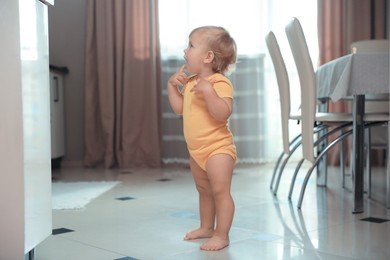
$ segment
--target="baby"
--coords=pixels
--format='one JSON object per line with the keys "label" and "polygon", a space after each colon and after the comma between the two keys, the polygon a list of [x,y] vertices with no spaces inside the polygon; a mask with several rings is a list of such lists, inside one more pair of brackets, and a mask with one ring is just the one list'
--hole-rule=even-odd
{"label": "baby", "polygon": [[[186,234],[184,240],[190,240],[204,238],[209,238],[201,247],[202,250],[219,250],[229,246],[229,232],[232,224],[235,208],[231,193],[231,186],[233,170],[236,160],[236,150],[232,134],[228,127],[227,121],[233,110],[233,86],[225,75],[236,61],[237,53],[235,41],[223,27],[205,26],[194,29],[190,34],[188,47],[184,51],[186,64],[170,77],[167,86],[169,100],[172,110],[177,114],[183,116],[183,123],[184,135],[190,155],[190,166],[199,196],[200,227]],[[177,90],[179,86],[184,86],[181,92]]]}

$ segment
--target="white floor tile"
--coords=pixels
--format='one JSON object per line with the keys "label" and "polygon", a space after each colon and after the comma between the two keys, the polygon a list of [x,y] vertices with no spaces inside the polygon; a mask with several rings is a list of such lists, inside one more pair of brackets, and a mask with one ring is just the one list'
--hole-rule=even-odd
{"label": "white floor tile", "polygon": [[[54,181],[121,181],[121,183],[88,204],[84,210],[53,211],[53,228],[67,228],[75,231],[51,236],[36,248],[37,260],[84,259],[154,259],[274,259],[390,259],[390,222],[378,223],[367,222],[360,219],[371,217],[390,220],[390,211],[384,207],[383,168],[376,169],[373,179],[373,199],[365,198],[364,214],[352,214],[352,193],[347,189],[342,188],[338,168],[329,167],[327,188],[317,187],[315,181],[316,175],[312,176],[306,192],[302,210],[297,210],[296,205],[304,173],[299,174],[291,202],[287,198],[291,175],[294,170],[294,163],[286,169],[281,181],[279,191],[275,198],[269,187],[274,165],[237,166],[233,177],[232,192],[236,208],[233,224],[230,234],[230,246],[218,252],[205,252],[198,249],[204,240],[184,241],[183,237],[186,232],[199,226],[198,204],[198,196],[188,167],[179,166],[156,169],[130,169],[125,171],[113,170],[64,168],[53,172]],[[130,200],[117,200],[128,196]],[[346,180],[350,186],[350,178]]]}

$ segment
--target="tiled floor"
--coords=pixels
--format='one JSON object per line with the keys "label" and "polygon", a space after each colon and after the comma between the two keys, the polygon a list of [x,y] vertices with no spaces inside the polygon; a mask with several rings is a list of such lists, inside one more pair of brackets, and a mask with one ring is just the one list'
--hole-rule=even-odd
{"label": "tiled floor", "polygon": [[[229,247],[217,252],[206,252],[198,249],[203,240],[187,242],[183,240],[183,234],[199,225],[197,195],[189,169],[183,166],[154,169],[133,169],[129,171],[65,168],[53,172],[54,181],[77,181],[118,180],[122,183],[89,203],[85,210],[73,211],[53,211],[53,235],[40,244],[35,251],[37,260],[74,260],[187,259],[222,259],[226,260],[279,259],[390,259],[390,211],[384,207],[384,169],[377,169],[373,177],[373,200],[365,197],[364,214],[352,214],[351,192],[347,189],[342,189],[338,169],[334,168],[329,169],[327,189],[316,187],[315,182],[316,176],[313,175],[307,189],[302,210],[297,210],[296,206],[300,184],[303,178],[303,171],[301,171],[291,204],[287,199],[288,184],[294,168],[292,163],[282,181],[277,198],[272,195],[269,188],[273,165],[241,166],[237,167],[234,174],[232,192],[236,207],[235,217],[230,235],[231,243]],[[350,179],[346,182],[350,187]]]}

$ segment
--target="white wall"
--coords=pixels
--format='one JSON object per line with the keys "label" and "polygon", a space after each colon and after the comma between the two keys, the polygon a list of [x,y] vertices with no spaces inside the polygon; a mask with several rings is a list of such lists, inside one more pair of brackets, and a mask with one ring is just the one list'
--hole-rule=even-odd
{"label": "white wall", "polygon": [[70,73],[65,76],[65,85],[64,89],[65,101],[65,136],[66,154],[62,162],[63,165],[81,165],[84,153],[84,68],[86,12],[87,0],[55,0],[55,5],[49,8],[49,38],[50,64],[58,66],[65,66],[69,68]]}

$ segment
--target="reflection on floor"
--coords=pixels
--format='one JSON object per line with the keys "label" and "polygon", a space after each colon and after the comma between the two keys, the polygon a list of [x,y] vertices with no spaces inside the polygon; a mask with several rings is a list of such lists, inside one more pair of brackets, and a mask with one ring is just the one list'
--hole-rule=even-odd
{"label": "reflection on floor", "polygon": [[294,168],[292,163],[291,168],[286,168],[277,197],[273,196],[269,188],[273,165],[238,166],[234,174],[232,192],[236,207],[235,217],[230,235],[231,243],[229,247],[217,252],[207,252],[199,250],[202,240],[188,242],[183,240],[183,236],[187,231],[197,227],[199,223],[197,194],[188,168],[183,166],[167,167],[160,169],[132,169],[128,171],[93,169],[64,168],[53,172],[53,181],[122,181],[119,185],[89,203],[84,210],[67,211],[53,210],[53,234],[36,248],[36,258],[40,260],[106,260],[119,259],[123,260],[138,259],[229,259],[234,260],[273,259],[390,259],[390,211],[384,207],[384,168],[376,169],[373,174],[373,192],[371,200],[365,195],[364,213],[352,214],[352,198],[350,178],[346,180],[350,188],[342,189],[338,168],[330,168],[328,174],[328,188],[316,187],[314,174],[307,188],[302,210],[297,210],[296,205],[304,173],[302,169],[290,204],[287,198],[289,183]]}

